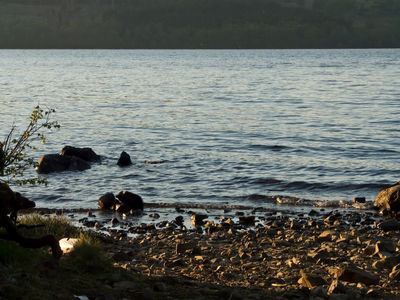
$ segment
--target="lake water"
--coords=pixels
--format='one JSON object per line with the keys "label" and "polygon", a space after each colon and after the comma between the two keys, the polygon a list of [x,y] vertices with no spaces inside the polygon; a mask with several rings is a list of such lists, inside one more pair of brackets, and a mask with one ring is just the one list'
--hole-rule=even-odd
{"label": "lake water", "polygon": [[[33,154],[36,160],[45,153],[58,153],[64,145],[91,147],[104,158],[85,172],[69,172],[46,175],[49,185],[34,187],[26,186],[17,188],[36,202],[37,206],[57,208],[96,208],[99,196],[106,192],[117,192],[126,189],[139,194],[149,203],[224,204],[259,206],[276,206],[273,196],[290,196],[318,201],[349,201],[356,196],[363,196],[372,201],[382,187],[400,181],[400,49],[381,49],[374,50],[119,50],[0,50],[0,132],[2,140],[14,122],[21,130],[27,123],[26,118],[37,103],[57,109],[54,117],[62,126],[60,130],[48,134],[48,143]],[[129,153],[134,163],[131,167],[121,168],[115,164],[122,150]],[[168,161],[161,164],[145,164],[146,161]]]}

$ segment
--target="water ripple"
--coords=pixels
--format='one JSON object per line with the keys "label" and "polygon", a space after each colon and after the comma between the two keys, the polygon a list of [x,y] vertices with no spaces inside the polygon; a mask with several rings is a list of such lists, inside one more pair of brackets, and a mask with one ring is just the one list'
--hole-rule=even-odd
{"label": "water ripple", "polygon": [[[62,125],[61,131],[49,133],[47,146],[32,154],[37,159],[43,153],[58,153],[65,144],[83,147],[91,147],[102,156],[102,162],[81,173],[71,172],[43,175],[50,182],[47,187],[17,187],[41,205],[57,207],[93,207],[102,193],[128,189],[141,194],[147,202],[240,202],[275,203],[271,200],[277,195],[324,200],[347,200],[360,195],[373,199],[381,188],[398,181],[400,159],[399,124],[400,66],[398,49],[365,50],[223,50],[219,51],[71,50],[0,50],[0,94],[0,136],[4,136],[12,124],[23,125],[36,102],[57,109],[55,117]],[[121,151],[129,152],[134,164],[127,168],[119,168],[116,164]],[[169,163],[153,164],[144,162],[164,161]]]}

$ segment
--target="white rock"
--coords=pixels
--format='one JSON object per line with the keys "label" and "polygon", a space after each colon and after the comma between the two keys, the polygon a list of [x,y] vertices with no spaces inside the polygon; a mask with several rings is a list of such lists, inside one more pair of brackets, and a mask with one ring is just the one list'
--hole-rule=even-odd
{"label": "white rock", "polygon": [[60,247],[63,252],[63,253],[67,253],[71,251],[74,247],[74,245],[80,240],[76,238],[64,238],[59,241],[59,243]]}

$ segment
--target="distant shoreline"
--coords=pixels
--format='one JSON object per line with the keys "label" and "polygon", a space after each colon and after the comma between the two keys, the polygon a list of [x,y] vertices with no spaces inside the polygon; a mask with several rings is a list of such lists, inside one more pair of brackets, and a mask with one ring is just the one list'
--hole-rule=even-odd
{"label": "distant shoreline", "polygon": [[132,1],[115,0],[111,1],[72,1],[64,2],[21,0],[17,2],[6,0],[0,3],[0,48],[13,48],[26,49],[33,48],[114,49],[258,49],[376,48],[400,47],[400,29],[398,23],[399,4],[394,1],[378,2],[351,0],[346,1],[326,0],[292,0],[288,1],[272,0],[261,1],[257,0],[243,1],[232,0],[208,1],[193,0],[189,2],[176,0]]}

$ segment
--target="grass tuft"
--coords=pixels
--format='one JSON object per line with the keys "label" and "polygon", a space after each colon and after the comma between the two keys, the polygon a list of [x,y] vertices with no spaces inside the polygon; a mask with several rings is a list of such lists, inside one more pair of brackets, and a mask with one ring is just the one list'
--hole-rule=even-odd
{"label": "grass tuft", "polygon": [[106,271],[112,268],[112,263],[106,256],[102,247],[99,241],[94,237],[89,234],[85,233],[80,233],[79,240],[74,246],[73,250],[67,255],[66,259],[70,265],[75,266],[79,271],[84,272],[97,272]]}
{"label": "grass tuft", "polygon": [[50,234],[55,236],[58,240],[65,237],[79,237],[79,230],[70,223],[65,217],[59,216],[55,216],[47,217],[36,214],[22,216],[18,218],[18,224],[33,226],[43,225],[43,226],[32,228],[20,228],[19,232],[25,236],[38,237]]}

